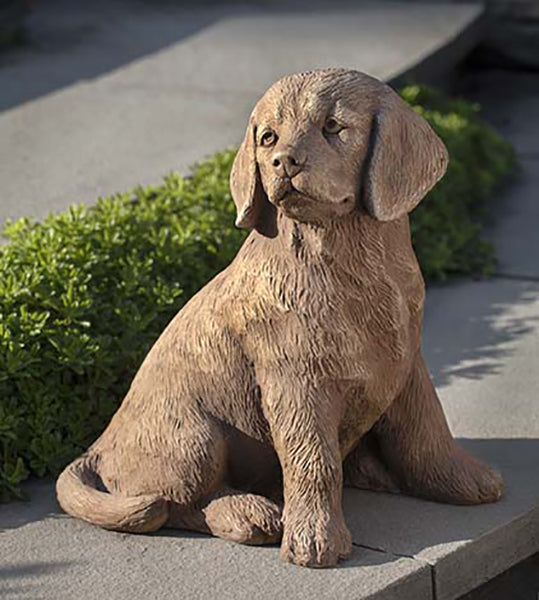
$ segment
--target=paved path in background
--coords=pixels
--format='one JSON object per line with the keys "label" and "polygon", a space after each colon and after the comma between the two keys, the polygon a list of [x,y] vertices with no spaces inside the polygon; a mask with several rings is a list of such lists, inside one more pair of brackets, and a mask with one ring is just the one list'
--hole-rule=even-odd
{"label": "paved path in background", "polygon": [[[31,503],[0,506],[0,595],[20,599],[103,599],[178,597],[208,600],[215,598],[329,598],[453,600],[539,549],[539,424],[537,362],[539,354],[539,262],[529,258],[539,256],[536,228],[539,157],[537,143],[539,104],[539,77],[526,76],[500,80],[498,75],[480,77],[477,97],[486,105],[487,113],[515,143],[524,167],[519,183],[500,198],[497,223],[491,234],[499,247],[503,276],[479,283],[466,280],[428,290],[424,332],[424,350],[451,426],[463,445],[503,471],[508,491],[498,504],[480,507],[455,507],[403,497],[346,490],[344,511],[355,542],[353,557],[337,569],[316,572],[279,563],[277,548],[243,547],[203,536],[163,531],[146,537],[107,532],[60,515],[50,482],[30,484]],[[70,114],[59,114],[57,122],[70,124]],[[165,82],[156,71],[156,89]],[[94,83],[113,85],[106,76]],[[59,90],[59,98],[76,90]],[[54,94],[36,102],[52,101]],[[137,62],[124,70],[140,68]]]}
{"label": "paved path in background", "polygon": [[60,210],[75,202],[93,202],[98,196],[129,190],[137,184],[157,183],[171,170],[186,171],[189,165],[218,150],[240,143],[253,105],[271,83],[286,73],[327,66],[349,66],[388,80],[422,66],[431,75],[456,60],[469,46],[468,38],[481,10],[477,5],[433,5],[374,2],[333,3],[331,9],[314,3],[273,2],[226,6],[216,4],[188,9],[173,2],[138,2],[134,0],[36,0],[34,17],[29,24],[29,44],[0,58],[0,224],[5,218],[32,215],[41,217],[50,210]]}
{"label": "paved path in background", "polygon": [[[515,145],[522,169],[516,182],[497,199],[496,224],[489,233],[495,246],[499,263],[499,280],[507,284],[524,286],[529,282],[533,285],[539,281],[539,172],[539,74],[498,71],[493,69],[478,73],[474,71],[463,83],[463,91],[468,98],[478,101],[484,108],[485,117]],[[539,596],[539,534],[536,516],[530,527],[522,529],[521,538],[532,538],[536,554],[460,600],[536,600]],[[515,382],[509,381],[502,392],[507,395],[505,423],[510,432],[515,421],[522,423],[528,418],[534,424],[539,419],[538,356],[537,351],[532,356],[535,366],[530,364],[530,371],[521,370]],[[535,481],[539,480],[539,453],[536,448],[537,440],[529,439],[519,442],[526,445],[521,452],[531,452],[530,469],[526,476]],[[517,339],[526,334],[539,319],[539,312],[533,310],[527,319],[510,323],[508,329],[513,329],[512,337]],[[521,347],[517,352],[516,358],[522,365],[526,363]],[[523,436],[531,437],[522,424],[520,430]],[[537,296],[533,292],[528,299],[534,302]],[[492,305],[498,308],[493,297]],[[535,502],[539,505],[539,494]]]}

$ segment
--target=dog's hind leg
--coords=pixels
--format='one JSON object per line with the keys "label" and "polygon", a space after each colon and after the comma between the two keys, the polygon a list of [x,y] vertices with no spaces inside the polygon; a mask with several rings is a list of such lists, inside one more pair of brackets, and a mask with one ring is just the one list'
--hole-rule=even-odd
{"label": "dog's hind leg", "polygon": [[169,517],[165,526],[204,532],[227,540],[245,544],[268,544],[278,542],[282,536],[281,508],[275,503],[261,495],[247,493],[225,487],[204,498],[194,506],[188,507],[177,504],[172,504],[169,509]]}
{"label": "dog's hind leg", "polygon": [[[178,506],[196,525],[200,520],[194,507],[200,506],[208,496],[224,486],[226,474],[227,451],[225,438],[220,424],[197,407],[191,406],[179,412],[177,418],[161,418],[158,422],[140,419],[138,423],[133,421],[130,416],[119,413],[115,425],[105,432],[92,450],[101,457],[98,470],[106,496],[129,497],[137,498],[144,495],[160,498],[167,511],[161,525],[166,524],[172,508],[176,512]],[[191,529],[203,529],[203,524],[199,527],[192,525]]]}
{"label": "dog's hind leg", "polygon": [[375,436],[371,433],[367,433],[360,441],[354,450],[348,454],[343,464],[344,486],[351,487],[373,491],[397,493],[401,491],[397,483],[389,470],[382,460]]}
{"label": "dog's hind leg", "polygon": [[376,434],[383,459],[404,492],[428,499],[456,504],[477,504],[493,502],[500,498],[503,488],[503,482],[499,474],[457,445],[451,434],[435,389],[421,355],[418,354],[408,381],[403,390],[373,429]]}

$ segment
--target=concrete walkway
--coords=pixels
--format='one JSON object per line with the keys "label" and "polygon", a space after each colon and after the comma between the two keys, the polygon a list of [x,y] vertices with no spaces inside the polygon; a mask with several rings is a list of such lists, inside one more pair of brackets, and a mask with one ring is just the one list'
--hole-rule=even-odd
{"label": "concrete walkway", "polygon": [[185,172],[189,165],[226,146],[240,144],[253,105],[271,83],[287,73],[327,66],[350,66],[388,80],[413,72],[425,80],[445,73],[476,41],[481,8],[477,5],[440,5],[381,2],[332,3],[331,8],[311,2],[273,2],[226,6],[217,3],[188,9],[175,2],[145,2],[134,0],[36,0],[27,46],[0,55],[0,149],[0,220],[29,215],[41,217],[51,210],[61,210],[73,203],[94,201],[98,196],[128,190],[137,184],[157,183],[171,170]]}
{"label": "concrete walkway", "polygon": [[[103,531],[61,515],[55,503],[52,482],[34,482],[28,485],[31,502],[0,505],[0,597],[34,600],[38,598],[60,600],[183,598],[187,599],[248,598],[450,600],[458,597],[539,550],[539,422],[537,360],[539,353],[539,245],[536,233],[539,156],[536,139],[539,128],[539,77],[500,80],[498,76],[481,80],[476,96],[486,107],[489,115],[515,143],[525,168],[517,186],[510,187],[499,202],[497,223],[491,234],[497,245],[503,276],[480,282],[464,280],[428,290],[424,335],[425,355],[452,427],[462,444],[501,470],[508,488],[500,503],[482,507],[456,507],[388,495],[347,490],[345,496],[346,518],[354,539],[353,557],[336,570],[311,571],[279,563],[277,548],[243,547],[207,537],[165,530],[145,537]],[[50,130],[73,124],[66,105],[56,113],[47,112],[54,98],[83,98],[81,83],[0,115],[1,127],[12,119],[32,119],[36,126],[48,115],[57,115]],[[13,205],[8,210],[40,213],[43,203]],[[154,63],[155,89],[161,89],[166,70],[160,72]],[[100,86],[114,88],[113,74],[93,82]],[[235,104],[231,99],[227,112],[249,103],[239,93]],[[51,193],[47,197],[48,208],[66,199]],[[81,173],[66,170],[66,186]],[[97,118],[93,129],[88,122],[88,138],[101,127]],[[121,71],[129,75],[141,66],[137,62]],[[230,127],[230,135],[238,135],[238,123]],[[20,186],[33,199],[21,176]],[[34,155],[46,159],[44,147]],[[133,86],[134,103],[141,99]],[[113,174],[115,162],[104,169]],[[85,105],[100,108],[98,92],[95,104]],[[49,181],[42,172],[41,186]]]}

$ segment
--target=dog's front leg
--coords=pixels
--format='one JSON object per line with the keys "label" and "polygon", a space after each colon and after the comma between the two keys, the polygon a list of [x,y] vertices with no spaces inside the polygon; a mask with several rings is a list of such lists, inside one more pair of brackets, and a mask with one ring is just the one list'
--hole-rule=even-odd
{"label": "dog's front leg", "polygon": [[283,560],[304,566],[315,567],[332,566],[351,552],[351,536],[344,522],[342,510],[342,461],[338,439],[338,426],[341,411],[331,390],[326,386],[317,386],[289,373],[266,373],[261,384],[264,410],[270,426],[275,448],[280,460],[283,472],[284,496],[283,524],[284,529],[281,553]]}

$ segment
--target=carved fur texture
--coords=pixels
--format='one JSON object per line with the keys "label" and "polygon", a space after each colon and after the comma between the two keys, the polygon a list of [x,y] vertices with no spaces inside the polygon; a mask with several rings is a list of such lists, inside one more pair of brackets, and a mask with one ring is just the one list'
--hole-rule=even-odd
{"label": "carved fur texture", "polygon": [[401,492],[433,500],[459,504],[476,504],[497,501],[504,487],[498,474],[455,444],[421,354],[421,325],[425,286],[412,248],[407,214],[444,174],[449,157],[441,140],[386,84],[354,70],[328,69],[287,76],[273,85],[254,108],[231,174],[231,190],[238,209],[237,225],[253,229],[232,263],[188,302],[166,328],[142,364],[123,403],[100,438],[61,474],[57,483],[58,499],[65,512],[105,528],[133,532],[151,532],[163,526],[197,530],[246,544],[281,543],[283,560],[315,568],[334,565],[351,552],[351,538],[341,511],[343,484],[379,491]]}

